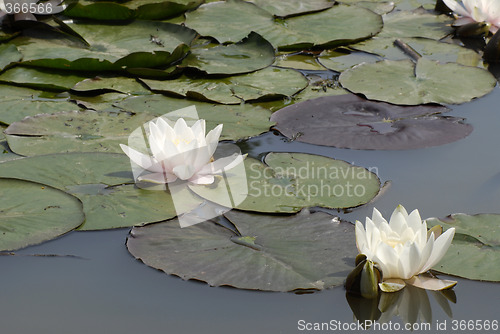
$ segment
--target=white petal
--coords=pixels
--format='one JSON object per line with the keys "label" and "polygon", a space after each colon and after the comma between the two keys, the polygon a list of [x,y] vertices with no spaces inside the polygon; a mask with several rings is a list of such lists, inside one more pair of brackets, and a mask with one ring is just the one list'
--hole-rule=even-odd
{"label": "white petal", "polygon": [[466,9],[455,0],[443,0],[447,7],[451,9],[454,12],[462,16],[470,16]]}
{"label": "white petal", "polygon": [[207,143],[211,143],[218,142],[223,128],[223,124],[220,124],[217,126],[208,133],[206,137],[206,141]]}
{"label": "white petal", "polygon": [[382,222],[388,223],[387,222],[380,212],[375,208],[373,210],[372,216],[371,220],[372,218],[373,223],[377,226]]}
{"label": "white petal", "polygon": [[366,237],[366,233],[362,223],[360,221],[356,221],[355,228],[356,243],[359,253],[367,255],[366,254],[367,242]]}
{"label": "white petal", "polygon": [[194,170],[192,167],[193,166],[185,165],[177,165],[179,166],[175,166],[172,171],[179,179],[184,180],[189,180],[193,175],[195,171]]}
{"label": "white petal", "polygon": [[396,209],[391,216],[389,223],[389,225],[393,231],[400,235],[402,234],[404,230],[408,228],[406,221],[406,219],[403,213],[397,209]]}
{"label": "white petal", "polygon": [[455,228],[450,228],[444,233],[435,240],[433,249],[431,255],[428,260],[424,266],[421,270],[421,272],[426,272],[439,262],[443,258],[447,251],[453,239],[455,232]]}
{"label": "white petal", "polygon": [[215,179],[216,178],[212,175],[201,175],[195,174],[189,181],[194,184],[207,185],[214,183]]}
{"label": "white petal", "polygon": [[447,280],[443,280],[431,277],[421,276],[423,275],[417,275],[406,281],[407,284],[412,285],[419,288],[431,290],[441,290],[448,289],[456,285],[458,283],[455,281]]}
{"label": "white petal", "polygon": [[420,269],[421,256],[420,252],[416,244],[412,243],[404,247],[399,260],[403,267],[404,271],[399,278],[408,279],[418,273],[418,269]]}
{"label": "white petal", "polygon": [[123,151],[132,161],[143,169],[155,172],[162,172],[163,170],[162,166],[153,158],[149,156],[135,150],[125,145],[121,144],[119,145]]}
{"label": "white petal", "polygon": [[422,226],[422,220],[418,210],[416,209],[415,209],[408,215],[407,222],[408,226],[416,233],[417,231],[421,230]]}
{"label": "white petal", "polygon": [[423,271],[422,269],[424,269],[426,264],[430,257],[431,256],[434,245],[434,241],[435,241],[434,237],[434,233],[431,233],[431,235],[428,239],[423,249],[421,249],[421,261],[419,266],[418,273],[422,273],[428,270]]}
{"label": "white petal", "polygon": [[384,243],[380,243],[377,248],[373,257],[373,261],[381,267],[382,273],[384,278],[400,278],[399,271],[400,273],[399,262],[399,257],[395,249]]}

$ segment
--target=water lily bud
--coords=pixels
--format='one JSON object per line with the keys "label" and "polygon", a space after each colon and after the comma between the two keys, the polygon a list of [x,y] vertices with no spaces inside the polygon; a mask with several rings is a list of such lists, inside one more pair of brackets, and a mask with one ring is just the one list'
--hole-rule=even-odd
{"label": "water lily bud", "polygon": [[360,295],[365,298],[376,298],[378,294],[378,284],[382,279],[382,275],[379,269],[375,265],[372,261],[366,259],[365,255],[361,254],[356,258],[357,262],[357,267],[349,274],[346,280],[345,286],[347,291],[354,294]]}
{"label": "water lily bud", "polygon": [[496,63],[500,62],[500,33],[498,32],[493,35],[493,36],[488,43],[485,48],[483,58],[490,63]]}
{"label": "water lily bud", "polygon": [[457,27],[456,34],[457,36],[466,37],[483,37],[489,35],[490,25],[483,22],[473,22],[460,26]]}

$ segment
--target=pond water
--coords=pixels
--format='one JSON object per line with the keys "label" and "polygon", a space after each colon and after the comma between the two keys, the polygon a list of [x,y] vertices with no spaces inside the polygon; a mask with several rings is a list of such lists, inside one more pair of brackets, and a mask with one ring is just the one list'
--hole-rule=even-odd
{"label": "pond water", "polygon": [[[311,294],[273,293],[246,291],[223,287],[213,288],[204,283],[182,280],[150,268],[133,258],[127,251],[125,245],[128,229],[91,232],[73,232],[56,240],[21,250],[14,256],[1,256],[1,328],[4,333],[151,333],[294,333],[313,322],[351,323],[354,319],[342,287]],[[500,213],[500,156],[498,152],[500,116],[500,90],[497,86],[494,92],[481,99],[454,107],[448,115],[466,118],[474,127],[472,134],[463,140],[439,147],[404,151],[363,151],[323,147],[285,141],[283,137],[270,133],[249,140],[245,147],[254,155],[270,151],[279,152],[305,152],[333,157],[377,170],[382,182],[391,181],[391,187],[374,202],[348,213],[337,213],[343,218],[350,221],[363,220],[376,207],[387,217],[398,203],[411,210],[417,207],[423,217],[442,217],[452,213]],[[480,282],[459,279],[455,289],[457,304],[451,304],[452,318],[440,307],[435,298],[429,295],[433,318],[432,329],[436,332],[436,321],[442,325],[440,333],[453,331],[453,320],[500,320],[500,284]],[[400,323],[405,312],[402,306],[398,312],[403,316],[392,318],[393,323]],[[431,332],[416,329],[414,333]],[[36,254],[59,256],[31,256]]]}

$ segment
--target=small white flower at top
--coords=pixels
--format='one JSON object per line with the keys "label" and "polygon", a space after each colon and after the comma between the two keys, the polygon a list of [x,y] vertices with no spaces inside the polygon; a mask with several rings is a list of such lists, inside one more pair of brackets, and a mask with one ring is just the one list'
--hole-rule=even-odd
{"label": "small white flower at top", "polygon": [[383,292],[391,292],[400,290],[407,284],[430,290],[440,290],[453,287],[456,281],[440,280],[436,278],[419,275],[428,271],[442,259],[449,247],[455,234],[455,229],[451,228],[441,235],[441,229],[431,229],[428,233],[426,222],[421,220],[419,212],[415,210],[408,214],[404,207],[400,205],[393,212],[389,222],[386,221],[378,210],[374,208],[371,220],[367,216],[365,228],[361,222],[357,221],[355,230],[357,247],[360,253],[365,255],[368,260],[373,262],[382,272],[383,281],[378,285]]}
{"label": "small white flower at top", "polygon": [[234,167],[243,161],[244,156],[239,153],[213,161],[213,155],[217,148],[222,129],[222,123],[205,135],[206,130],[205,120],[199,120],[190,128],[184,119],[180,117],[172,127],[169,120],[158,116],[156,121],[149,122],[149,132],[148,139],[150,151],[147,155],[121,143],[121,148],[133,162],[146,171],[146,175],[139,176],[138,181],[144,181],[161,184],[172,183],[179,179],[196,184],[213,184],[216,175]]}
{"label": "small white flower at top", "polygon": [[447,7],[451,9],[458,17],[454,24],[456,26],[461,26],[475,22],[487,24],[491,33],[495,34],[500,27],[500,0],[461,0],[461,4],[455,0],[443,0]]}

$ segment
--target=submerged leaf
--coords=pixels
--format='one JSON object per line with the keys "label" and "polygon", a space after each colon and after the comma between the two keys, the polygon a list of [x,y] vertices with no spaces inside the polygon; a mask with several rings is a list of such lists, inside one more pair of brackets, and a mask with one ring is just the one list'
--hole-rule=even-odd
{"label": "submerged leaf", "polygon": [[277,123],[275,128],[284,135],[295,140],[312,144],[355,149],[381,149],[386,150],[413,149],[446,144],[466,137],[472,130],[472,126],[464,123],[458,118],[440,116],[435,114],[448,111],[447,107],[425,106],[407,107],[366,100],[350,94],[340,96],[324,97],[295,104],[279,110],[272,115],[271,120]]}

